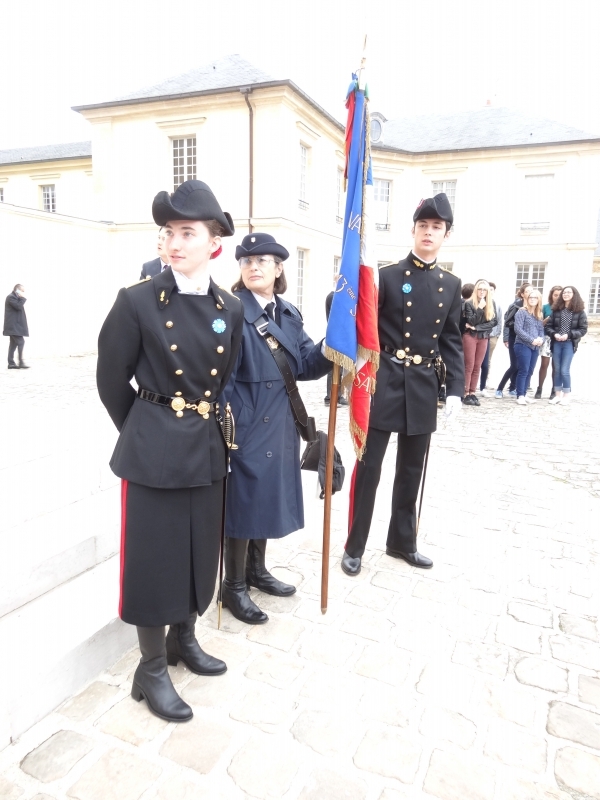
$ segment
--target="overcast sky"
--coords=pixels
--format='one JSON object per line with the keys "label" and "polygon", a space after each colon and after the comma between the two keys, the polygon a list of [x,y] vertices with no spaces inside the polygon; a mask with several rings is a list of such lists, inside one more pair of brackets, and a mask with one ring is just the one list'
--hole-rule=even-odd
{"label": "overcast sky", "polygon": [[275,78],[289,78],[341,121],[345,118],[344,97],[352,70],[358,66],[365,32],[368,36],[368,77],[372,110],[380,111],[388,118],[480,108],[489,100],[494,104],[518,108],[594,133],[600,134],[600,57],[597,34],[600,20],[599,0],[445,0],[361,0],[303,0],[294,4],[287,0],[189,0],[182,2],[147,0],[52,0],[25,0],[2,4],[2,52],[0,149],[90,139],[89,127],[80,115],[70,110],[73,105],[105,101],[236,52]]}

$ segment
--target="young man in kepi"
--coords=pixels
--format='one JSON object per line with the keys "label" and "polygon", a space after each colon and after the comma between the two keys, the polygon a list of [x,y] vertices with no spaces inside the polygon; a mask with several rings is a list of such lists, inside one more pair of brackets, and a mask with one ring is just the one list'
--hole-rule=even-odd
{"label": "young man in kepi", "polygon": [[[120,618],[137,627],[141,658],[133,679],[132,696],[139,701],[143,698],[152,712],[165,720],[180,722],[192,719],[192,708],[178,696],[166,667],[183,661],[194,674],[219,675],[226,671],[226,663],[203,652],[195,638],[195,623],[213,598],[217,572],[228,450],[217,417],[223,413],[218,401],[236,362],[243,329],[243,308],[240,300],[217,286],[210,276],[209,261],[221,252],[221,237],[234,235],[232,217],[222,210],[208,185],[193,179],[180,185],[172,195],[160,191],[152,205],[153,221],[164,229],[170,266],[155,277],[120,291],[99,335],[97,381],[100,397],[120,433],[110,464],[114,473],[122,479],[121,568]],[[130,382],[134,376],[139,387],[136,393]]]}
{"label": "young man in kepi", "polygon": [[436,430],[440,364],[439,359],[443,360],[446,371],[446,417],[451,418],[460,409],[464,385],[464,363],[459,322],[461,303],[460,279],[436,265],[437,255],[452,226],[453,214],[446,194],[440,193],[421,202],[414,213],[413,248],[404,261],[381,268],[379,279],[379,317],[380,363],[363,459],[356,462],[350,496],[349,533],[341,565],[347,575],[357,575],[361,569],[361,560],[367,543],[382,464],[391,432],[398,432],[398,444],[391,514],[386,545],[387,554],[421,568],[431,568],[434,562],[418,552],[416,504],[426,454],[432,433]]}

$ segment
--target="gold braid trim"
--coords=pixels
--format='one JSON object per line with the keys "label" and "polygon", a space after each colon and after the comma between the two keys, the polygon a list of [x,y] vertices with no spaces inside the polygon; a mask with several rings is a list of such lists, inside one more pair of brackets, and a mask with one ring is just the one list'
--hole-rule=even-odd
{"label": "gold braid trim", "polygon": [[361,460],[365,450],[367,434],[357,424],[351,416],[350,423],[350,433],[351,431],[353,445],[356,456],[359,461]]}
{"label": "gold braid trim", "polygon": [[327,359],[337,364],[342,368],[350,372],[354,373],[355,365],[353,360],[325,344],[325,350],[324,354]]}
{"label": "gold braid trim", "polygon": [[361,345],[358,345],[358,351],[357,355],[362,358],[366,361],[372,363],[374,366],[376,371],[379,369],[380,355],[378,351],[370,350],[365,348]]}

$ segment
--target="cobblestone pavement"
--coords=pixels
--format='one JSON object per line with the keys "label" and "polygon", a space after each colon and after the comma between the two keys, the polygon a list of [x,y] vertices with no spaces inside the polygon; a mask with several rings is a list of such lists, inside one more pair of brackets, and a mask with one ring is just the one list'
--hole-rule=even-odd
{"label": "cobblestone pavement", "polygon": [[[322,616],[319,601],[322,502],[316,498],[314,475],[305,476],[306,529],[269,545],[268,558],[277,575],[298,585],[298,593],[285,599],[252,594],[271,619],[266,626],[248,627],[225,613],[219,632],[214,609],[197,625],[198,638],[207,651],[228,661],[228,673],[215,679],[195,676],[180,666],[170,672],[183,697],[194,707],[194,721],[179,726],[156,719],[128,696],[138,654],[135,649],[0,754],[0,797],[4,800],[113,800],[217,800],[247,798],[298,800],[570,800],[600,800],[600,647],[599,643],[600,489],[599,385],[596,377],[600,343],[588,338],[574,360],[574,400],[570,407],[551,406],[545,401],[521,408],[511,400],[482,399],[480,408],[464,408],[455,426],[433,437],[419,548],[436,562],[432,571],[421,572],[384,554],[395,452],[389,446],[363,571],[356,579],[345,576],[338,567],[344,541],[348,489],[334,497],[329,609]],[[90,357],[36,363],[27,374],[11,372],[1,378],[0,393],[19,428],[32,419],[28,397],[43,389],[46,412],[65,411],[72,437],[84,436],[77,410],[83,403],[102,425],[93,383],[94,358]],[[340,408],[337,441],[350,475],[352,460],[346,428],[348,411]],[[322,380],[302,392],[325,428]]]}

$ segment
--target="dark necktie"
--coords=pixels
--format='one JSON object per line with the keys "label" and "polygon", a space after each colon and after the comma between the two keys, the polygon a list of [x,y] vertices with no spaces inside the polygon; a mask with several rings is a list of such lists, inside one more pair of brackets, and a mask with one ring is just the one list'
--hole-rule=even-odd
{"label": "dark necktie", "polygon": [[275,302],[270,302],[265,306],[265,310],[267,314],[271,320],[275,321]]}

